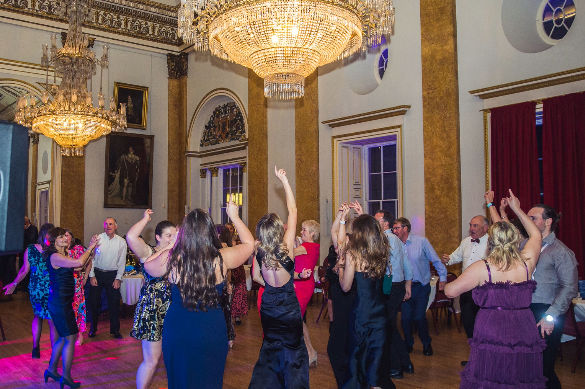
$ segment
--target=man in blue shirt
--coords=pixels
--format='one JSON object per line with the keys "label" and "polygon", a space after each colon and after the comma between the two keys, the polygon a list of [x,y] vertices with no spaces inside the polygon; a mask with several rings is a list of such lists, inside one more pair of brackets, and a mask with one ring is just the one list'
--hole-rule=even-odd
{"label": "man in blue shirt", "polygon": [[394,221],[394,217],[390,212],[383,210],[378,210],[374,215],[388,239],[390,247],[386,274],[392,274],[392,287],[390,292],[385,301],[387,317],[387,332],[386,351],[389,356],[390,370],[391,379],[403,378],[403,371],[414,373],[414,369],[408,353],[406,345],[399,332],[397,326],[397,314],[404,300],[410,299],[411,294],[412,272],[409,260],[406,258],[402,243],[398,237],[392,233],[392,225]]}
{"label": "man in blue shirt", "polygon": [[426,312],[431,288],[430,285],[431,275],[429,262],[431,262],[439,275],[439,279],[438,286],[439,290],[443,290],[447,279],[447,270],[446,268],[427,239],[410,233],[411,229],[411,225],[408,219],[404,218],[399,218],[394,221],[392,229],[394,233],[403,243],[403,248],[412,268],[413,274],[413,278],[411,290],[411,298],[402,304],[402,325],[406,343],[409,351],[412,351],[414,340],[412,333],[412,321],[417,325],[419,336],[423,345],[423,354],[429,356],[433,354],[426,316]]}

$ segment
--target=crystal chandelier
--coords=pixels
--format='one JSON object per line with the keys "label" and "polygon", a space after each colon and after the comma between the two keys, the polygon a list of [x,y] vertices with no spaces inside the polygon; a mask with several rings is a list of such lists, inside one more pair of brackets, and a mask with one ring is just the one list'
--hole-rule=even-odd
{"label": "crystal chandelier", "polygon": [[393,32],[394,20],[393,0],[182,0],[178,13],[178,34],[187,44],[193,44],[196,50],[208,50],[217,57],[234,62],[249,68],[264,79],[264,96],[280,99],[292,99],[304,96],[304,78],[311,74],[317,67],[350,56],[359,50],[380,45],[383,36],[388,41]]}
{"label": "crystal chandelier", "polygon": [[[108,47],[104,45],[102,57],[98,59],[89,47],[89,37],[82,32],[82,23],[89,14],[89,0],[71,0],[60,2],[62,12],[66,12],[69,20],[69,28],[64,46],[58,50],[56,43],[56,34],[52,34],[50,52],[47,44],[43,45],[41,65],[46,68],[46,80],[45,89],[41,98],[41,103],[37,104],[35,99],[28,96],[22,96],[19,100],[15,121],[37,132],[55,140],[61,147],[62,156],[81,156],[85,145],[90,141],[114,131],[123,131],[126,127],[126,107],[122,103],[119,113],[112,96],[107,109],[102,91],[103,70],[108,68]],[[92,76],[96,74],[96,66],[100,65],[100,87],[98,95],[98,107],[93,106],[92,91]],[[49,85],[48,74],[50,65],[54,66],[53,84]],[[57,76],[61,79],[60,85],[56,85]]]}

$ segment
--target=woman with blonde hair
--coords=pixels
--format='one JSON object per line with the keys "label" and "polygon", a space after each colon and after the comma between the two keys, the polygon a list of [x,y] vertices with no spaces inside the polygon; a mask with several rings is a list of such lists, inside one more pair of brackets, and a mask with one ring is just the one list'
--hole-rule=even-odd
{"label": "woman with blonde hair", "polygon": [[545,345],[544,340],[540,338],[534,317],[530,309],[531,299],[537,283],[529,278],[537,264],[541,247],[541,233],[533,222],[521,209],[519,200],[510,190],[507,202],[527,231],[529,237],[523,249],[519,249],[521,236],[516,227],[509,222],[503,220],[495,223],[488,229],[488,251],[486,259],[472,264],[454,281],[446,285],[445,294],[452,298],[472,289],[473,299],[480,308],[476,318],[473,337],[470,341],[471,348],[469,361],[461,374],[461,388],[545,388],[542,355]]}
{"label": "woman with blonde hair", "polygon": [[[340,284],[343,291],[348,293],[355,281],[357,293],[350,320],[350,349],[349,368],[348,377],[343,384],[343,388],[394,388],[389,371],[384,371],[383,359],[386,339],[386,314],[382,288],[383,277],[386,269],[389,250],[389,243],[380,226],[379,222],[372,216],[364,214],[354,219],[351,224],[351,236],[346,235],[345,223],[340,223],[337,240],[340,250],[338,263]],[[346,220],[350,210],[349,205],[343,205],[342,220]]]}

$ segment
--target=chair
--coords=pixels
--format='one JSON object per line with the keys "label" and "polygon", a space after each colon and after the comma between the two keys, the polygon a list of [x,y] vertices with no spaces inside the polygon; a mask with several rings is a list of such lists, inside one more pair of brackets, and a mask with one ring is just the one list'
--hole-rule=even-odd
{"label": "chair", "polygon": [[[446,296],[443,291],[438,290],[438,284],[434,300],[431,304],[429,308],[431,311],[433,321],[433,325],[435,329],[436,334],[439,334],[438,321],[441,312],[444,312],[447,318],[448,323],[450,323],[451,314],[453,315],[456,327],[458,332],[461,332],[460,324],[458,319],[454,308],[453,299]],[[458,277],[452,273],[448,273],[447,278],[447,282],[452,282]]]}
{"label": "chair", "polygon": [[575,316],[574,305],[575,304],[571,303],[567,312],[565,315],[565,320],[563,332],[565,334],[575,337],[576,345],[576,351],[574,361],[572,367],[572,373],[575,373],[578,360],[580,359],[580,355],[582,350],[585,345],[585,321],[577,321]]}
{"label": "chair", "polygon": [[329,288],[330,284],[326,276],[328,265],[328,259],[325,259],[324,264],[318,267],[318,280],[315,285],[315,288],[319,288],[323,291],[323,295],[322,304],[319,314],[315,322],[318,323],[324,311],[328,306],[328,300]]}

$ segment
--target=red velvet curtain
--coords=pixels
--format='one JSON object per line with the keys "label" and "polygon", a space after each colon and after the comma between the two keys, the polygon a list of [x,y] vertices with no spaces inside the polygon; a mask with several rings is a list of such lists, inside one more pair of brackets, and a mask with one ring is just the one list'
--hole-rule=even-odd
{"label": "red velvet curtain", "polygon": [[585,93],[577,93],[543,100],[543,164],[544,198],[545,203],[553,207],[562,214],[557,235],[568,247],[574,251],[578,262],[580,279],[584,279],[585,230]]}
{"label": "red velvet curtain", "polygon": [[491,188],[495,193],[494,205],[499,206],[500,199],[504,196],[508,196],[508,189],[512,189],[520,201],[524,210],[539,202],[540,194],[538,156],[536,133],[536,105],[533,101],[523,103],[491,109]]}

